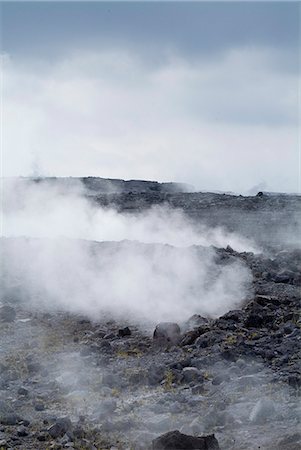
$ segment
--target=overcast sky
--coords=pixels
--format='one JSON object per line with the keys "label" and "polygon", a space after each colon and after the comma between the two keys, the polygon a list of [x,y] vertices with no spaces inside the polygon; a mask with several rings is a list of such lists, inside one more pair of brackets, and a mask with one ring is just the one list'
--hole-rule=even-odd
{"label": "overcast sky", "polygon": [[1,2],[2,33],[1,48],[3,67],[3,172],[5,176],[19,175],[94,176],[129,179],[134,178],[164,181],[185,181],[203,190],[229,190],[244,193],[262,190],[298,192],[298,105],[300,4],[287,2],[219,3],[179,2],[175,3],[87,2]]}

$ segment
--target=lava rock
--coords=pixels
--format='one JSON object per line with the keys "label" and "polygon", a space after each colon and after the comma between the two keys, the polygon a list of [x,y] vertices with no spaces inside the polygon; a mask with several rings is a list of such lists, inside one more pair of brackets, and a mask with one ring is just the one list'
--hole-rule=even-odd
{"label": "lava rock", "polygon": [[61,437],[66,433],[71,430],[72,426],[70,419],[67,417],[63,417],[57,419],[54,424],[49,427],[47,431],[51,437],[55,439],[56,438]]}
{"label": "lava rock", "polygon": [[288,384],[294,388],[298,389],[299,388],[301,387],[301,378],[300,374],[290,374],[288,378]]}
{"label": "lava rock", "polygon": [[295,273],[289,270],[282,270],[282,271],[276,274],[273,280],[276,283],[292,283],[294,279]]}
{"label": "lava rock", "polygon": [[19,395],[27,396],[29,395],[29,391],[25,388],[24,387],[20,387],[17,392],[18,392]]}
{"label": "lava rock", "polygon": [[164,378],[166,373],[166,368],[163,366],[151,366],[147,374],[149,384],[151,385],[155,385],[160,383]]}
{"label": "lava rock", "polygon": [[195,328],[204,327],[208,326],[209,324],[209,319],[205,318],[198,314],[195,314],[189,318],[185,324],[186,328],[191,330]]}
{"label": "lava rock", "polygon": [[176,344],[179,342],[181,335],[181,331],[179,326],[177,323],[167,322],[163,322],[159,324],[158,324],[155,329],[153,335],[153,339],[159,343],[162,344]]}
{"label": "lava rock", "polygon": [[42,370],[42,367],[40,363],[38,362],[33,361],[29,361],[28,363],[27,361],[27,369],[30,375],[36,374]]}
{"label": "lava rock", "polygon": [[131,331],[129,327],[124,327],[126,328],[119,329],[118,332],[118,336],[121,337],[129,336],[131,335]]}
{"label": "lava rock", "polygon": [[0,423],[3,425],[13,426],[18,424],[22,421],[21,417],[16,414],[7,414],[9,415],[5,415],[1,417],[0,418]]}
{"label": "lava rock", "polygon": [[200,382],[204,381],[204,378],[202,374],[197,368],[193,367],[186,367],[182,370],[183,380],[183,381],[187,383],[194,382],[200,383]]}
{"label": "lava rock", "polygon": [[16,313],[14,308],[8,305],[4,305],[0,307],[0,320],[3,322],[14,322],[14,321],[16,317]]}
{"label": "lava rock", "polygon": [[244,314],[242,310],[232,310],[220,317],[220,319],[226,320],[228,321],[239,322],[243,320],[243,316]]}
{"label": "lava rock", "polygon": [[111,353],[112,351],[112,346],[109,341],[105,340],[102,340],[99,344],[99,349],[103,352],[107,353]]}
{"label": "lava rock", "polygon": [[176,430],[164,434],[152,441],[152,446],[153,450],[187,450],[191,449],[206,450],[219,450],[220,448],[217,440],[214,435],[212,435],[197,437],[183,434]]}
{"label": "lava rock", "polygon": [[194,344],[197,339],[198,338],[202,335],[209,331],[209,327],[206,325],[202,326],[201,326],[193,330],[186,332],[182,338],[180,344],[181,346],[190,345]]}
{"label": "lava rock", "polygon": [[245,326],[248,328],[259,328],[263,326],[264,321],[262,316],[258,314],[250,314],[247,318],[245,322]]}
{"label": "lava rock", "polygon": [[29,435],[29,433],[25,426],[23,425],[21,425],[21,426],[17,428],[17,435],[20,437],[25,437]]}
{"label": "lava rock", "polygon": [[205,348],[221,342],[224,338],[224,333],[218,330],[212,330],[203,334],[199,337],[197,339],[195,342],[196,347]]}
{"label": "lava rock", "polygon": [[36,411],[44,411],[45,409],[45,405],[42,403],[36,403],[34,407]]}

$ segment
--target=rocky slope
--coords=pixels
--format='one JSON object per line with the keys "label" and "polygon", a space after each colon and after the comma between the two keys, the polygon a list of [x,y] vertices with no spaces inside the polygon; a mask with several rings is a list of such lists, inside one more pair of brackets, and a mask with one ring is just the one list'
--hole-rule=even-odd
{"label": "rocky slope", "polygon": [[[219,269],[236,262],[248,268],[252,275],[245,296],[237,308],[219,316],[196,314],[173,323],[140,322],[110,316],[105,310],[97,317],[67,312],[66,310],[45,308],[45,302],[32,304],[22,293],[22,286],[8,285],[2,291],[0,314],[0,448],[39,449],[107,449],[212,448],[246,450],[297,450],[301,447],[300,418],[300,347],[301,325],[300,316],[301,254],[297,234],[300,225],[297,219],[300,197],[280,196],[236,197],[218,194],[148,193],[97,194],[91,197],[91,201],[131,213],[158,203],[165,203],[181,209],[198,224],[204,221],[226,227],[252,237],[263,246],[259,253],[237,252],[229,247],[209,249],[193,246],[201,262],[208,251],[213,252],[216,274],[212,273],[211,283]],[[92,244],[93,252],[98,253],[104,247],[116,251],[122,243]],[[1,239],[2,256],[9,244],[16,250],[18,239]],[[126,245],[145,246],[136,242]]]}

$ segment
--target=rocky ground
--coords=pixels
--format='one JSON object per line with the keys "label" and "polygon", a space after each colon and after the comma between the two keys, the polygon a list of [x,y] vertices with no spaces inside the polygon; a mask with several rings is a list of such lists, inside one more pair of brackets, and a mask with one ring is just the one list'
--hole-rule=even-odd
{"label": "rocky ground", "polygon": [[[237,260],[250,269],[252,277],[247,296],[239,308],[228,312],[220,317],[203,317],[196,314],[187,320],[149,325],[109,317],[104,310],[101,318],[93,318],[64,311],[46,311],[41,307],[29,307],[27,301],[3,294],[0,313],[0,449],[16,448],[23,449],[174,449],[179,448],[256,450],[296,450],[301,448],[300,367],[300,346],[301,326],[300,313],[301,251],[299,245],[275,239],[284,233],[286,220],[296,231],[299,225],[282,212],[289,209],[292,215],[300,203],[298,197],[231,197],[213,194],[211,211],[228,208],[227,224],[235,227],[233,207],[250,219],[252,211],[257,210],[258,229],[273,215],[284,220],[272,225],[280,233],[265,240],[266,248],[256,255],[250,252],[238,253],[229,247],[213,249],[217,265],[223,266]],[[177,198],[176,207],[182,207],[191,217],[210,216],[210,194],[188,194],[169,194],[168,203]],[[137,194],[113,194],[112,203],[126,210]],[[238,227],[240,231],[253,229],[242,219]],[[109,196],[100,194],[95,201],[105,204]],[[264,236],[257,236],[260,244],[269,233],[266,229]],[[254,210],[246,208],[240,206],[254,204]],[[139,210],[144,200],[140,194]],[[157,201],[152,197],[151,205]]]}

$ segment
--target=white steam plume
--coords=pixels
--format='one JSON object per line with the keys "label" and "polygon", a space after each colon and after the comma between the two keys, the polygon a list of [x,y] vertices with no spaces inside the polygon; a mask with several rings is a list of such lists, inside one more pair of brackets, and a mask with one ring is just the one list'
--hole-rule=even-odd
{"label": "white steam plume", "polygon": [[[143,213],[132,215],[121,214],[112,209],[105,209],[94,206],[84,198],[80,189],[67,193],[46,184],[33,183],[19,191],[18,185],[6,189],[4,215],[4,228],[7,238],[2,239],[2,249],[4,265],[2,272],[2,286],[7,295],[18,295],[35,305],[52,307],[85,314],[97,319],[105,312],[120,317],[151,321],[184,319],[195,313],[217,316],[238,305],[246,296],[246,286],[250,281],[250,272],[241,264],[235,261],[223,267],[215,262],[215,253],[213,249],[203,249],[191,246],[195,244],[206,246],[215,245],[222,247],[229,245],[238,250],[254,250],[251,243],[232,234],[224,234],[221,229],[212,230],[202,227],[200,231],[187,221],[182,212],[165,207],[153,208]],[[95,242],[91,241],[123,241],[119,242]],[[27,236],[22,239],[16,236]]]}

